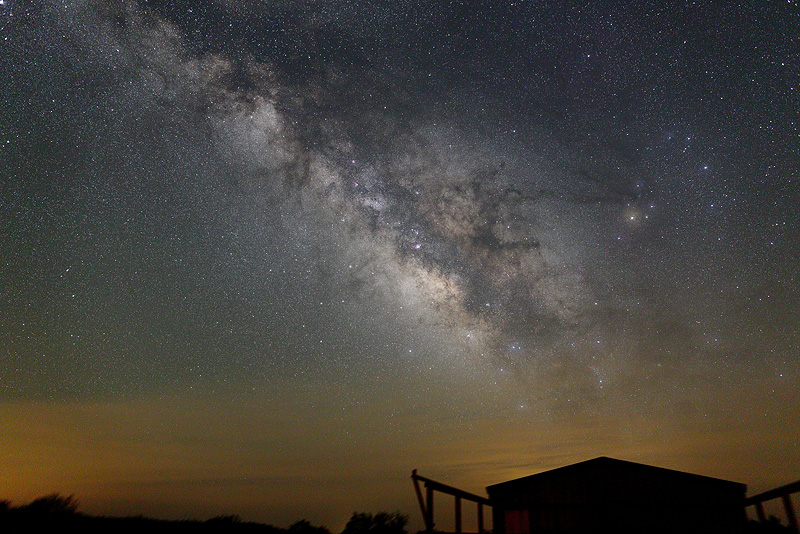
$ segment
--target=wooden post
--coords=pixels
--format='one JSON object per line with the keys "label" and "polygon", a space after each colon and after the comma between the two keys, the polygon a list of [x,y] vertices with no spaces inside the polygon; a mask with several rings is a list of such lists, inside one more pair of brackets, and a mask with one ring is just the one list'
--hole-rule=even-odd
{"label": "wooden post", "polygon": [[766,522],[766,515],[763,507],[763,503],[758,501],[755,505],[758,518],[759,522],[764,523]]}
{"label": "wooden post", "polygon": [[426,526],[426,530],[428,531],[432,530],[432,526],[428,525],[429,518],[423,498],[419,483],[417,473],[415,468],[412,472],[412,478],[416,494],[422,515]]}
{"label": "wooden post", "polygon": [[483,503],[478,502],[477,505],[477,520],[478,534],[483,534],[484,530],[483,521]]}
{"label": "wooden post", "polygon": [[427,499],[426,508],[428,517],[426,523],[426,530],[430,531],[434,531],[434,492],[432,487],[426,486]]}
{"label": "wooden post", "polygon": [[461,534],[462,530],[461,529],[462,525],[461,504],[461,500],[460,496],[455,496],[455,534]]}
{"label": "wooden post", "polygon": [[790,494],[784,494],[782,497],[786,515],[790,526],[796,533],[800,533],[800,529],[798,526],[798,522],[793,507]]}

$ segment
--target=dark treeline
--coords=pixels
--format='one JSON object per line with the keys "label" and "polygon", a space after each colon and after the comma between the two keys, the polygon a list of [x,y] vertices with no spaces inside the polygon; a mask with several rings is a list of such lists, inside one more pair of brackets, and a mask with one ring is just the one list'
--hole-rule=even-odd
{"label": "dark treeline", "polygon": [[[66,497],[56,494],[38,498],[26,505],[14,506],[8,501],[0,501],[0,532],[28,532],[45,531],[58,532],[103,533],[112,532],[119,534],[146,532],[150,534],[169,533],[214,533],[293,534],[332,534],[326,527],[313,525],[305,520],[299,520],[287,528],[282,528],[260,523],[243,521],[236,515],[220,516],[205,520],[163,520],[140,516],[121,517],[93,516],[78,512],[78,503],[72,496]],[[380,512],[374,515],[367,513],[353,513],[342,534],[406,534],[407,517],[399,513]]]}

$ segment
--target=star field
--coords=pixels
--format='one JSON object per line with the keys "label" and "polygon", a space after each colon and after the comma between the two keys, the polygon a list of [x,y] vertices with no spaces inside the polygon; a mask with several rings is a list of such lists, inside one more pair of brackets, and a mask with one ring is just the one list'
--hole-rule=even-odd
{"label": "star field", "polygon": [[800,246],[800,10],[795,2],[713,4],[692,2],[450,2],[177,0],[47,1],[0,0],[0,323],[0,432],[11,437],[0,448],[2,498],[21,500],[49,492],[74,493],[89,510],[177,517],[230,514],[283,525],[304,517],[337,529],[352,509],[402,510],[418,520],[407,474],[412,468],[472,491],[506,479],[604,454],[746,482],[754,491],[796,479],[800,366]]}

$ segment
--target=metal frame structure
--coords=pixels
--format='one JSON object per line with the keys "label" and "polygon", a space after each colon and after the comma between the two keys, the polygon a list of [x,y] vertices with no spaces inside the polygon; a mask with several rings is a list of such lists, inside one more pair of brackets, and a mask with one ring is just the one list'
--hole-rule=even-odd
{"label": "metal frame structure", "polygon": [[745,501],[745,507],[754,506],[759,521],[763,523],[767,521],[763,505],[764,502],[780,498],[783,503],[786,516],[790,526],[796,533],[800,534],[800,528],[791,499],[792,494],[800,493],[800,480],[747,498]]}
{"label": "metal frame structure", "polygon": [[[478,534],[485,533],[483,506],[491,506],[491,502],[488,498],[476,495],[435,481],[418,475],[415,468],[411,475],[427,532],[433,532],[435,527],[434,516],[434,492],[438,491],[455,497],[455,534],[462,534],[462,522],[461,499],[477,503],[477,518]],[[424,499],[420,486],[420,482],[424,483],[426,494]]]}
{"label": "metal frame structure", "polygon": [[[478,534],[482,534],[486,531],[484,527],[484,506],[492,506],[491,500],[427,478],[417,474],[417,470],[413,469],[411,477],[425,525],[425,531],[431,533],[435,531],[434,512],[434,491],[454,496],[455,500],[455,534],[462,534],[462,514],[461,499],[477,503],[477,512]],[[755,507],[758,521],[763,522],[767,521],[763,503],[776,499],[781,499],[784,507],[786,517],[790,527],[798,534],[800,534],[800,525],[790,496],[800,493],[800,480],[747,498],[743,501],[745,510],[751,506]],[[424,485],[426,492],[424,498],[420,485],[421,481]]]}

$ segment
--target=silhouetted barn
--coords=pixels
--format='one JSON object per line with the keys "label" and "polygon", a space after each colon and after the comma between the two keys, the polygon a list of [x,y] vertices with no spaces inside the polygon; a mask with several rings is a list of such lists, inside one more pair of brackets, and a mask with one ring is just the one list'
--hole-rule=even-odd
{"label": "silhouetted barn", "polygon": [[574,533],[593,532],[624,533],[735,533],[743,530],[746,520],[743,506],[746,490],[744,484],[604,457],[594,459],[487,487],[493,510],[493,534]]}

